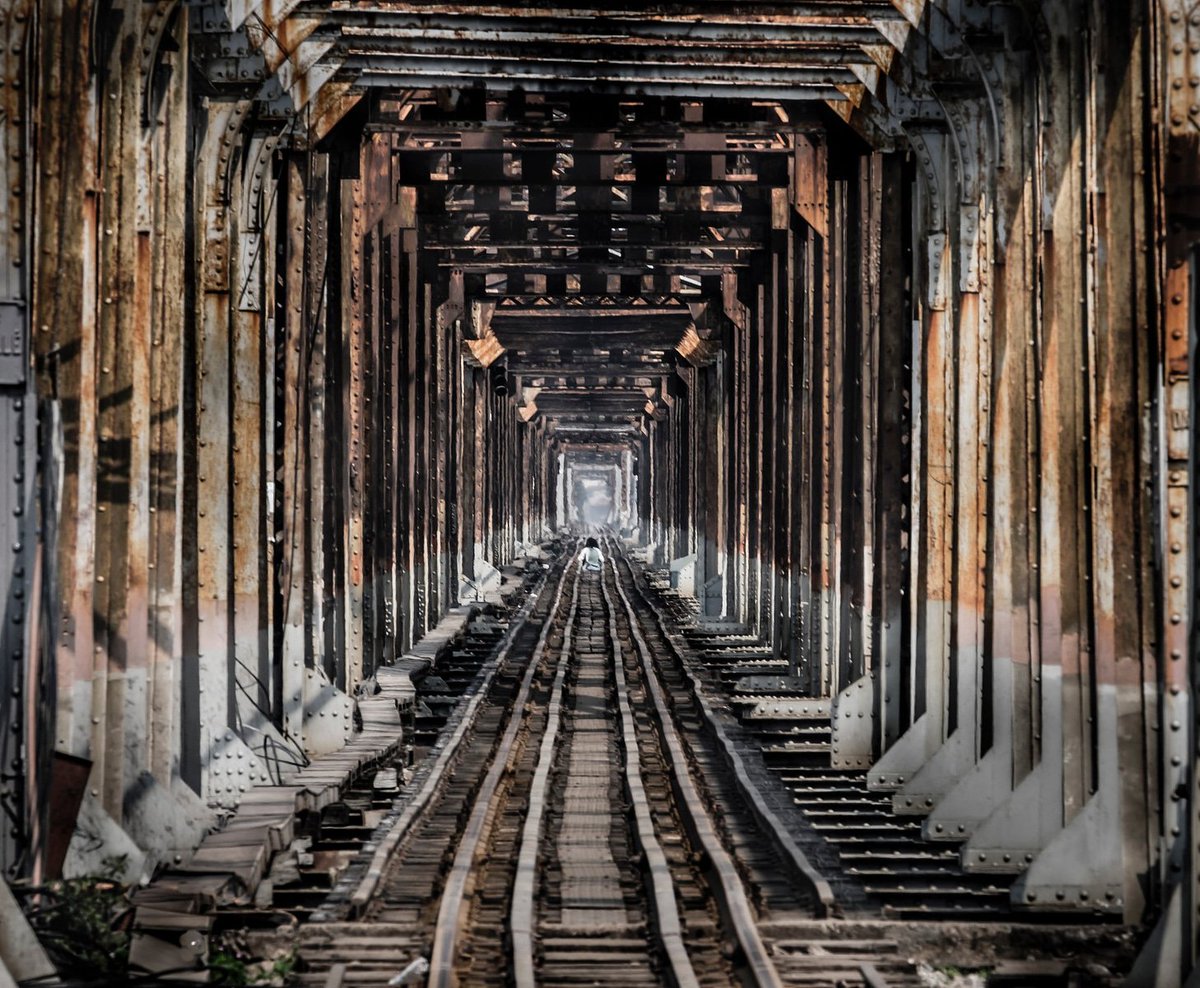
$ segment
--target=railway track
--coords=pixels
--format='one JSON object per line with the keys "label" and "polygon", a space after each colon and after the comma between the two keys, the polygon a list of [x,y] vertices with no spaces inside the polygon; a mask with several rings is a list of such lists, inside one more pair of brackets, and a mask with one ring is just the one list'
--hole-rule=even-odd
{"label": "railway track", "polygon": [[[773,748],[811,760],[827,752],[818,731],[829,701],[813,701],[812,721],[777,722],[766,714],[786,700],[737,692],[741,683],[767,681],[772,670],[749,642],[737,642],[736,676],[728,677],[704,639],[687,647],[670,613],[672,597],[653,590],[617,541],[608,539],[602,573],[582,573],[573,546],[557,559],[487,657],[483,645],[465,649],[435,674],[425,695],[445,698],[441,727],[416,725],[424,759],[341,883],[299,928],[300,985],[385,985],[407,970],[407,983],[444,988],[616,985],[916,988],[923,983],[905,944],[913,932],[887,922],[929,915],[1011,918],[999,897],[965,888],[950,869],[915,868],[872,833],[865,860],[855,859],[841,813],[857,825],[869,810],[819,763],[781,764]],[[728,679],[732,708],[712,687]]]}
{"label": "railway track", "polygon": [[784,984],[874,984],[871,966],[855,956],[841,957],[823,973],[788,946],[763,937],[761,924],[811,918],[831,910],[829,890],[746,786],[680,667],[670,664],[662,628],[634,588],[633,572],[616,542],[609,541],[602,573],[583,572],[573,552],[560,561],[464,712],[449,725],[401,800],[391,827],[372,849],[373,865],[350,897],[358,921],[309,924],[301,932],[302,983],[323,985],[382,984],[415,961],[427,957],[429,986],[570,985],[780,986]]}
{"label": "railway track", "polygon": [[[569,567],[559,593],[561,625],[532,658],[525,692],[517,698],[526,716],[511,723],[464,832],[437,915],[428,984],[445,988],[455,984],[607,984],[700,986],[736,984],[741,966],[751,967],[755,985],[779,985],[732,865],[718,871],[723,882],[710,882],[699,865],[701,855],[724,857],[706,810],[691,785],[677,737],[660,695],[651,717],[644,671],[632,649],[635,633],[616,586],[616,570],[610,562],[603,573],[586,573],[576,561]],[[508,927],[512,975],[497,932]]]}

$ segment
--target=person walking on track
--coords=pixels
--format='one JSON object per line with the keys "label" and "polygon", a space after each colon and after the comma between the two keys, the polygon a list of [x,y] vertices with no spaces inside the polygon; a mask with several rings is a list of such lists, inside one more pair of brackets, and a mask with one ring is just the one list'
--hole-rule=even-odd
{"label": "person walking on track", "polygon": [[593,572],[597,572],[601,571],[603,564],[603,555],[599,547],[596,537],[589,537],[580,557],[583,570]]}

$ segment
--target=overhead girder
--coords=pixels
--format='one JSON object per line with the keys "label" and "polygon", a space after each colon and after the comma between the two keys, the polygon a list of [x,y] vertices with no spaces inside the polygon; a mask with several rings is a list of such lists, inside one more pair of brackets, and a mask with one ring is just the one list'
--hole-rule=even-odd
{"label": "overhead girder", "polygon": [[559,420],[572,419],[586,422],[609,416],[627,416],[634,417],[645,411],[647,399],[640,390],[623,392],[612,389],[596,389],[565,391],[544,389],[537,401],[538,409],[545,415]]}
{"label": "overhead girder", "polygon": [[598,377],[634,371],[647,377],[666,377],[675,373],[674,367],[664,362],[662,358],[648,356],[645,360],[636,364],[630,361],[624,361],[619,365],[607,360],[591,364],[580,360],[566,359],[556,364],[544,357],[534,354],[527,356],[516,354],[510,360],[510,365],[515,371],[532,379],[548,379],[568,373],[585,377]]}
{"label": "overhead girder", "polygon": [[[603,385],[621,389],[639,389],[650,398],[658,393],[653,378],[649,376],[630,377],[619,373],[609,376],[596,375],[592,376],[584,375],[588,387]],[[579,387],[578,378],[569,378],[565,375],[555,376],[532,376],[516,371],[515,375],[523,389],[522,394],[526,401],[548,388],[566,389],[572,387]]]}
{"label": "overhead girder", "polygon": [[[451,76],[457,63],[485,62],[493,72],[518,63],[514,56],[519,52],[519,64],[552,73],[569,82],[573,73],[558,74],[565,65],[578,66],[578,46],[585,45],[591,63],[609,66],[633,63],[688,73],[682,77],[694,78],[712,70],[728,70],[734,66],[752,65],[768,73],[789,71],[813,75],[812,80],[826,82],[859,61],[871,61],[862,48],[865,32],[844,41],[815,40],[792,33],[769,45],[713,43],[692,37],[686,42],[668,38],[647,39],[634,36],[619,38],[594,33],[590,38],[561,33],[541,35],[524,32],[485,32],[462,35],[448,29],[411,29],[343,24],[340,37],[350,56],[385,58],[398,67],[445,66]],[[872,41],[883,45],[883,38],[871,37]]]}
{"label": "overhead girder", "polygon": [[[662,354],[676,347],[683,334],[677,333],[666,337],[639,332],[623,333],[605,330],[603,335],[593,339],[587,332],[576,334],[579,344],[590,340],[593,346],[607,350],[609,359],[617,362],[625,354],[635,357],[639,354]],[[571,341],[562,339],[551,341],[539,333],[528,333],[512,332],[499,335],[507,349],[531,355],[538,355],[544,351],[571,352]]]}
{"label": "overhead girder", "polygon": [[[619,249],[630,247],[671,247],[719,250],[753,249],[761,247],[763,235],[769,228],[769,221],[705,217],[700,215],[650,216],[633,220],[604,210],[607,223],[590,223],[578,214],[563,214],[553,217],[511,214],[516,223],[504,222],[508,217],[498,216],[482,223],[470,222],[441,229],[432,225],[424,225],[425,243],[429,249],[471,251],[490,249],[584,248],[602,246]],[[466,237],[478,225],[480,235]]]}
{"label": "overhead girder", "polygon": [[860,47],[877,39],[878,25],[901,17],[893,4],[879,2],[832,4],[790,4],[783,16],[775,6],[756,4],[730,5],[722,10],[710,5],[664,5],[656,9],[615,4],[585,8],[503,5],[482,8],[468,5],[445,5],[434,15],[421,3],[397,3],[349,8],[344,21],[350,26],[362,21],[370,29],[393,32],[402,37],[429,38],[461,44],[472,42],[506,42],[517,45],[540,40],[567,45],[590,46],[600,39],[625,38],[630,46],[679,41],[682,33],[701,51],[710,46],[736,48],[747,42],[766,47],[795,44],[799,34],[812,43]]}
{"label": "overhead girder", "polygon": [[548,424],[552,434],[566,438],[578,445],[594,446],[598,444],[614,442],[614,436],[627,435],[631,436],[638,433],[637,424],[632,420],[622,423],[583,423],[548,419]]}
{"label": "overhead girder", "polygon": [[[885,43],[861,13],[851,21],[862,28],[857,38],[847,39],[845,26],[827,34],[828,20],[806,22],[802,15],[782,18],[749,9],[738,15],[747,27],[767,25],[781,34],[790,26],[791,36],[764,47],[730,38],[728,51],[704,34],[720,29],[721,15],[706,8],[703,16],[709,32],[694,33],[694,23],[684,37],[664,31],[658,38],[632,35],[604,58],[607,72],[578,75],[576,82],[620,92],[631,82],[647,94],[714,96],[726,93],[740,97],[837,98],[836,76],[853,79],[842,67],[856,56],[869,61],[872,56],[862,51]],[[556,13],[553,25],[537,24],[542,30],[505,35],[489,34],[483,24],[442,38],[388,37],[388,52],[380,49],[380,40],[387,36],[387,27],[347,25],[342,35],[351,63],[366,84],[423,86],[455,78],[466,84],[489,79],[519,80],[525,90],[562,89],[561,80],[571,81],[588,61],[575,58],[555,61],[555,53],[586,46],[593,60],[597,47],[603,49],[612,35],[596,35],[596,25],[604,22],[604,11],[594,11],[589,19],[565,11]],[[504,8],[504,20],[544,18],[544,10]],[[651,12],[640,23],[682,25],[683,21]],[[505,62],[503,55],[519,46],[522,59]],[[560,24],[589,28],[586,32],[554,30]],[[880,14],[895,16],[889,7],[879,5]],[[539,61],[539,47],[546,47],[546,56]]]}
{"label": "overhead girder", "polygon": [[529,264],[540,261],[569,261],[574,257],[601,264],[609,257],[618,266],[639,262],[686,263],[693,252],[706,251],[706,257],[718,262],[746,260],[762,248],[748,240],[737,243],[724,243],[718,240],[701,240],[693,242],[676,242],[666,238],[653,244],[618,242],[581,242],[573,238],[568,240],[552,240],[542,243],[504,242],[480,242],[462,246],[444,243],[427,244],[428,250],[438,255],[439,263],[478,262],[494,258],[501,263]]}
{"label": "overhead girder", "polygon": [[691,321],[691,312],[681,305],[666,309],[643,307],[619,308],[609,307],[568,307],[556,308],[534,307],[498,307],[492,318],[492,328],[498,331],[503,327],[536,332],[573,333],[598,330],[602,332],[633,332],[654,328],[660,331],[680,333]]}
{"label": "overhead girder", "polygon": [[[525,93],[524,112],[516,118],[465,120],[414,112],[424,107],[436,108],[431,93],[416,94],[403,104],[404,116],[386,109],[390,102],[385,96],[374,101],[366,123],[368,131],[397,134],[404,153],[444,154],[459,151],[504,152],[519,149],[553,155],[576,148],[602,150],[618,159],[635,154],[698,151],[765,153],[781,146],[781,130],[823,132],[826,114],[806,103],[772,101],[735,104],[725,100],[652,101],[640,96],[619,101],[618,106],[630,115],[610,120],[571,120],[568,131],[554,117],[554,109],[571,107],[575,93],[537,94],[542,102],[531,104]],[[489,93],[487,106],[510,111],[511,91],[499,90]],[[532,110],[551,111],[549,117],[530,117]],[[724,106],[736,106],[740,115],[722,111]],[[638,118],[653,105],[656,115]],[[692,111],[703,115],[698,119],[687,118]],[[752,117],[746,110],[747,105],[756,111]],[[596,147],[590,142],[604,141]]]}
{"label": "overhead girder", "polygon": [[703,260],[648,257],[641,263],[631,263],[626,259],[605,261],[599,260],[563,258],[521,258],[504,256],[493,259],[482,258],[470,260],[446,258],[436,260],[437,266],[474,275],[499,274],[507,272],[522,273],[530,268],[532,262],[536,262],[537,273],[544,275],[587,275],[638,276],[659,274],[685,278],[717,275],[734,268],[745,268],[753,262],[753,256],[741,257],[735,260],[711,258]]}
{"label": "overhead girder", "polygon": [[[579,88],[622,95],[633,83],[646,95],[826,102],[848,121],[859,115],[865,128],[897,137],[897,122],[919,115],[925,95],[909,96],[929,66],[921,46],[933,46],[944,59],[971,55],[953,21],[934,3],[898,1],[894,3],[848,4],[846,18],[791,7],[785,17],[766,7],[719,13],[706,8],[700,23],[671,8],[639,16],[621,9],[578,11],[499,6],[482,14],[471,6],[441,8],[435,17],[418,5],[391,4],[374,8],[337,8],[289,2],[260,9],[255,3],[210,4],[191,8],[195,48],[209,56],[201,62],[213,83],[233,95],[258,100],[265,114],[285,119],[315,101],[322,135],[371,86],[407,91],[483,81],[507,90],[517,78],[526,91],[560,92],[571,80],[577,60],[553,61],[556,54],[612,47],[602,78],[579,76]],[[907,61],[916,58],[920,71],[907,71]],[[545,49],[547,62],[539,66],[537,48]],[[612,41],[614,30],[623,35],[620,44]]]}
{"label": "overhead girder", "polygon": [[441,7],[435,16],[415,3],[332,9],[322,4],[289,2],[269,5],[231,0],[191,7],[193,43],[210,83],[230,97],[257,100],[264,116],[295,123],[299,110],[316,105],[314,140],[324,135],[367,89],[410,90],[482,83],[509,89],[516,80],[527,92],[562,90],[586,63],[575,53],[606,51],[604,72],[577,74],[580,89],[623,95],[632,84],[647,96],[841,102],[862,77],[889,63],[888,41],[913,13],[884,2],[847,4],[843,18],[816,4],[810,9],[792,6],[784,16],[767,6],[716,12],[707,4],[699,21],[673,8],[644,12],[617,8],[577,11],[504,5],[482,12],[470,5]]}
{"label": "overhead girder", "polygon": [[[727,70],[729,82],[717,82],[699,71],[670,72],[634,63],[624,70],[610,74],[568,73],[564,81],[602,95],[620,96],[632,86],[649,95],[704,98],[737,94],[746,99],[836,99],[840,92],[833,80],[820,78],[823,73],[783,72],[778,75],[749,71],[740,65]],[[520,70],[521,62],[515,61],[497,67],[447,64],[440,61],[428,67],[397,67],[387,60],[369,56],[348,56],[344,64],[345,75],[359,86],[393,90],[399,88],[430,88],[442,85],[451,77],[463,85],[508,85],[515,82],[528,91],[559,91],[565,78],[554,73],[567,69],[567,65],[549,65],[538,74]]]}
{"label": "overhead girder", "polygon": [[[608,166],[609,176],[589,174],[567,162],[546,174],[524,166],[518,173],[515,164],[508,174],[493,167],[492,157],[509,154],[514,161],[527,161],[548,153],[514,146],[504,150],[478,149],[477,174],[472,174],[465,166],[474,157],[461,149],[438,151],[404,149],[397,156],[403,179],[416,183],[454,184],[467,182],[485,190],[561,186],[583,193],[591,189],[612,190],[614,195],[634,195],[639,185],[664,186],[665,196],[673,199],[671,187],[704,186],[720,191],[733,190],[752,198],[762,186],[786,186],[788,145],[769,148],[746,149],[723,147],[639,150],[631,151],[563,148],[553,154],[592,164],[598,159],[615,159],[627,154],[631,161],[619,171]],[[720,171],[686,174],[666,170],[685,154],[692,163],[723,161]],[[743,171],[730,171],[726,164],[732,156]],[[430,164],[447,169],[434,171]]]}
{"label": "overhead girder", "polygon": [[329,13],[295,15],[295,1],[265,5],[232,1],[227,3],[211,3],[189,7],[193,59],[221,99],[256,102],[258,122],[275,120],[277,131],[287,130],[293,140],[317,141],[360,100],[362,94],[333,79],[343,63],[332,37],[320,31]]}
{"label": "overhead girder", "polygon": [[553,300],[544,297],[519,304],[508,298],[496,307],[488,306],[487,329],[509,352],[508,366],[513,370],[527,373],[531,362],[543,369],[553,353],[568,368],[578,372],[592,365],[596,376],[604,376],[612,369],[638,364],[660,367],[667,353],[678,346],[691,327],[693,335],[692,310],[677,301],[667,306],[620,304],[616,298],[591,298],[588,304],[553,304]]}

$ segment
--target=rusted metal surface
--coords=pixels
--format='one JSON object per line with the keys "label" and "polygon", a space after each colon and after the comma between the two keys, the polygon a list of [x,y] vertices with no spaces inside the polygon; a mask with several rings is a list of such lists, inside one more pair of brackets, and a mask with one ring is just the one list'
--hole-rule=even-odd
{"label": "rusted metal surface", "polygon": [[[924,817],[927,838],[965,840],[964,867],[1009,875],[1014,901],[1165,923],[1145,963],[1189,970],[1197,954],[1194,648],[1196,255],[1200,210],[1197,8],[1188,0],[1147,0],[1121,14],[1071,0],[1040,5],[922,3],[615,5],[589,13],[512,5],[119,4],[105,15],[86,0],[8,5],[3,15],[0,268],[0,436],[5,468],[4,651],[22,655],[5,675],[4,728],[26,740],[20,785],[5,793],[25,834],[37,834],[38,772],[54,748],[94,763],[85,802],[152,856],[186,845],[210,814],[353,732],[352,693],[464,598],[484,599],[504,566],[582,509],[575,486],[600,477],[613,496],[612,516],[694,592],[705,619],[744,625],[833,706],[835,764],[864,770],[900,814]],[[29,692],[54,679],[54,724],[34,724]]]}
{"label": "rusted metal surface", "polygon": [[53,629],[43,624],[40,604],[45,553],[35,538],[39,507],[36,458],[39,454],[36,393],[30,365],[31,337],[31,291],[27,226],[33,220],[30,210],[31,98],[21,85],[28,80],[28,42],[34,35],[34,4],[15,3],[0,18],[0,38],[7,42],[0,58],[0,77],[6,85],[0,93],[0,276],[0,478],[0,602],[0,657],[0,816],[5,821],[0,837],[0,872],[6,881],[43,871],[47,826],[45,799],[49,784],[49,731],[53,729],[39,707],[53,702],[46,692],[45,674],[52,670]]}
{"label": "rusted metal surface", "polygon": [[282,386],[277,389],[274,428],[276,443],[275,468],[276,514],[271,525],[277,536],[276,560],[279,603],[277,639],[283,730],[292,739],[303,736],[306,668],[312,666],[305,627],[309,617],[305,593],[310,579],[307,541],[311,530],[307,511],[308,467],[305,438],[308,427],[309,383],[307,373],[311,342],[311,312],[305,304],[311,296],[306,287],[306,190],[301,161],[290,155],[284,159],[277,192],[279,235],[278,290],[275,313],[278,341],[275,360]]}

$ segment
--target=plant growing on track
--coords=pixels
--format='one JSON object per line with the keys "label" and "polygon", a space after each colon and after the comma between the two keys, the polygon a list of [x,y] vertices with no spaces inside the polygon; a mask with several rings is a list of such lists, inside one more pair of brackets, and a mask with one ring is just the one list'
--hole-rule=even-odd
{"label": "plant growing on track", "polygon": [[266,958],[257,957],[247,942],[244,931],[229,931],[214,939],[208,964],[213,984],[227,988],[249,988],[253,986],[273,986],[279,988],[288,984],[296,966],[297,958],[295,950],[291,948],[283,949]]}
{"label": "plant growing on track", "polygon": [[123,981],[128,969],[129,935],[126,922],[129,912],[126,887],[120,880],[128,861],[124,855],[104,858],[99,873],[89,876],[54,881],[40,887],[24,889],[27,915],[40,940],[63,978],[101,979],[117,983]]}

